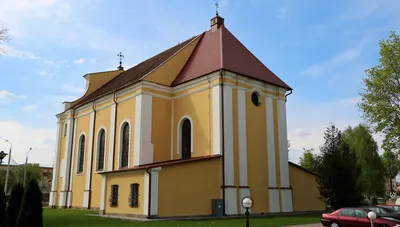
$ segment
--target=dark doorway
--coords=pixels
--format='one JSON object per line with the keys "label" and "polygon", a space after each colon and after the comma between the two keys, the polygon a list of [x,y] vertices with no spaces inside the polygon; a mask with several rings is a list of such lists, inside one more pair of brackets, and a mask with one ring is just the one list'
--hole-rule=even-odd
{"label": "dark doorway", "polygon": [[189,119],[185,119],[182,124],[181,137],[181,149],[182,159],[190,159],[191,157],[191,123]]}

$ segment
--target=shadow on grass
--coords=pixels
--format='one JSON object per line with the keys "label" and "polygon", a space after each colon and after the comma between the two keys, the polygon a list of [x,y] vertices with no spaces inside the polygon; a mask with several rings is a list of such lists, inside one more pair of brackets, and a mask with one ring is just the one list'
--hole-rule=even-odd
{"label": "shadow on grass", "polygon": [[[98,216],[90,216],[86,214],[99,214],[95,211],[75,210],[51,209],[44,209],[44,227],[120,227],[125,227],[129,226],[142,227],[190,227],[188,226],[205,227],[211,226],[214,227],[241,227],[245,226],[245,219],[240,219],[209,220],[185,221],[162,221],[144,222],[136,221],[105,218]],[[298,215],[294,216],[276,217],[255,218],[250,220],[250,227],[273,227],[316,223],[320,222],[320,215]]]}

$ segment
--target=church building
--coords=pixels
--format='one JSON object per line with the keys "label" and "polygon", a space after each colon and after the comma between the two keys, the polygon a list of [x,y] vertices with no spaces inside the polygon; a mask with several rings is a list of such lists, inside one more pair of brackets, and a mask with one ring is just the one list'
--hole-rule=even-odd
{"label": "church building", "polygon": [[293,90],[272,72],[249,51],[224,25],[224,19],[217,14],[211,21],[209,29],[126,70],[120,65],[117,70],[85,74],[86,90],[82,97],[72,102],[64,102],[62,112],[57,115],[57,139],[50,202],[50,207],[94,209],[105,215],[157,218],[244,215],[240,202],[243,197],[250,196],[255,201],[250,213],[257,214],[287,212],[320,211],[326,208],[318,198],[319,194],[315,180],[316,175],[289,161],[288,154],[286,111],[286,102]]}

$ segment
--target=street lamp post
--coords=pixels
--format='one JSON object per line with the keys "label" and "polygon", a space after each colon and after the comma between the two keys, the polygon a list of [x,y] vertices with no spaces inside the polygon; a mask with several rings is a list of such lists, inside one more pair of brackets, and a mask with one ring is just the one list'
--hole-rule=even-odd
{"label": "street lamp post", "polygon": [[2,165],[3,161],[3,160],[7,155],[8,154],[3,151],[1,151],[0,154],[0,165]]}
{"label": "street lamp post", "polygon": [[10,163],[12,155],[11,156],[12,152],[12,143],[8,140],[5,141],[8,142],[10,144],[10,148],[8,162],[6,172],[6,176],[4,189],[4,193],[7,194],[8,181],[9,175]]}
{"label": "street lamp post", "polygon": [[28,157],[29,153],[32,149],[33,148],[29,148],[29,149],[26,156],[26,160],[24,168],[24,180],[23,185],[25,188],[26,182],[26,177],[27,169]]}
{"label": "street lamp post", "polygon": [[254,205],[253,200],[251,197],[247,196],[245,197],[241,200],[241,203],[242,207],[247,211],[245,212],[246,218],[246,227],[249,227],[249,214],[250,216],[249,208],[250,210],[253,206]]}
{"label": "street lamp post", "polygon": [[371,223],[371,227],[374,227],[374,220],[375,220],[377,216],[375,212],[371,211],[368,213],[368,218],[369,218]]}

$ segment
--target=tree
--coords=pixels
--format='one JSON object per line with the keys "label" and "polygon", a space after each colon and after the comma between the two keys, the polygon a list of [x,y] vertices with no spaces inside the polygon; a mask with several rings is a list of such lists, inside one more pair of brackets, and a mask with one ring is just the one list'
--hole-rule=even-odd
{"label": "tree", "polygon": [[357,165],[360,170],[360,175],[357,181],[365,196],[367,196],[371,201],[375,198],[382,196],[384,196],[385,190],[384,191],[385,177],[384,168],[383,164],[382,159],[379,155],[378,150],[378,146],[372,135],[371,131],[366,125],[360,124],[353,128],[349,126],[344,131],[342,137],[343,139],[355,153],[357,160]]}
{"label": "tree", "polygon": [[324,136],[325,142],[320,149],[321,153],[320,160],[317,171],[319,175],[317,178],[318,187],[320,194],[320,199],[326,203],[330,207],[334,209],[349,206],[356,206],[360,205],[362,200],[363,200],[362,193],[357,182],[359,175],[359,169],[356,163],[356,155],[342,139],[341,134],[334,124],[327,128]]}
{"label": "tree", "polygon": [[43,227],[43,211],[42,196],[42,192],[39,186],[37,180],[31,179],[27,185],[23,198],[21,210],[18,218],[16,227]]}
{"label": "tree", "polygon": [[4,186],[0,185],[0,226],[4,226],[5,218],[6,214],[5,216],[6,208],[6,196],[4,192],[3,187]]}
{"label": "tree", "polygon": [[[9,29],[4,26],[1,22],[0,20],[0,44],[3,43],[4,43],[10,40],[11,38],[9,34]],[[0,45],[0,54],[3,53],[5,53],[5,51]]]}
{"label": "tree", "polygon": [[299,162],[300,166],[314,172],[316,172],[318,171],[319,159],[318,155],[313,153],[314,149],[313,148],[309,149],[307,149],[303,148],[303,153],[301,157]]}
{"label": "tree", "polygon": [[6,215],[6,225],[4,226],[12,227],[16,226],[17,219],[21,208],[21,205],[24,192],[24,189],[21,183],[20,183],[13,185],[11,192],[10,198],[7,206]]}
{"label": "tree", "polygon": [[379,60],[380,64],[370,69],[366,70],[367,78],[363,79],[364,87],[360,93],[361,97],[361,101],[358,104],[359,109],[363,112],[363,116],[367,121],[375,126],[375,132],[379,132],[384,134],[385,138],[382,145],[385,150],[393,150],[399,152],[400,150],[400,37],[396,33],[392,31],[388,39],[380,41],[380,53],[381,57]]}
{"label": "tree", "polygon": [[[10,167],[8,183],[8,188],[10,188],[11,189],[14,185],[19,183],[23,183],[24,175],[24,165],[20,165],[18,166],[14,166]],[[40,166],[36,165],[32,166],[33,165],[28,165],[27,168],[27,176],[26,178],[28,183],[31,179],[34,179],[41,183],[42,179],[42,176]],[[4,184],[6,175],[4,169],[4,174],[0,174],[0,184]]]}
{"label": "tree", "polygon": [[[385,175],[390,181],[390,185],[392,185],[392,179],[396,177],[398,174],[400,170],[400,162],[397,156],[394,152],[390,151],[384,151],[383,155],[382,156],[385,173]],[[393,190],[391,186],[391,193],[392,191]]]}

